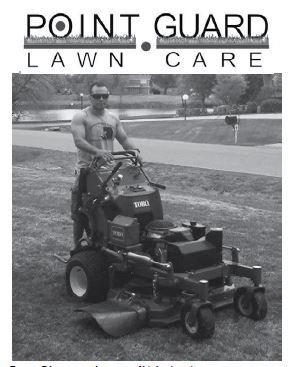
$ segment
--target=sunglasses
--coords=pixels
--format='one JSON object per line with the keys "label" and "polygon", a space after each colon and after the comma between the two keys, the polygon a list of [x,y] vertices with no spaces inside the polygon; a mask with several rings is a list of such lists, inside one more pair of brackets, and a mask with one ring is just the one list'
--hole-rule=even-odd
{"label": "sunglasses", "polygon": [[105,93],[106,94],[91,94],[91,97],[97,100],[103,99],[104,100],[108,99],[109,98],[109,94]]}

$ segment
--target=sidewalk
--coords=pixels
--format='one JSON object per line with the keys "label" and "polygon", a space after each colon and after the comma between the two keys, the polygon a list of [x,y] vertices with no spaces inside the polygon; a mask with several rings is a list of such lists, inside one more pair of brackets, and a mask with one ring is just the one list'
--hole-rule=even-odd
{"label": "sidewalk", "polygon": [[[237,172],[278,177],[282,177],[282,150],[279,146],[275,148],[266,146],[258,147],[231,146],[227,145],[208,144],[188,143],[176,141],[141,139],[133,139],[136,145],[140,147],[142,155],[146,162],[160,163],[225,171]],[[36,147],[55,150],[77,152],[70,134],[55,132],[24,130],[13,129],[12,134],[13,145]],[[122,149],[117,142],[114,150],[120,150]]]}

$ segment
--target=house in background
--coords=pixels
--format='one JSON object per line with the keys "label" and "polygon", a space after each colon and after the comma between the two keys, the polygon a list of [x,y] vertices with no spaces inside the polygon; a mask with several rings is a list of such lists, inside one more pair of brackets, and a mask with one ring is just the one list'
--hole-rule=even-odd
{"label": "house in background", "polygon": [[151,86],[151,82],[150,84],[151,79],[151,75],[147,74],[131,74],[129,75],[128,75],[126,83],[124,87],[124,91],[126,94],[139,95],[146,95],[150,94]]}

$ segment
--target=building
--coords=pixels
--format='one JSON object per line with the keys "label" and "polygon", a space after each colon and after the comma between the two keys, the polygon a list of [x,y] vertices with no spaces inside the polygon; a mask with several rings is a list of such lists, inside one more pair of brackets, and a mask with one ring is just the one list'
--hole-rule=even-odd
{"label": "building", "polygon": [[127,79],[126,84],[124,88],[124,92],[127,94],[138,95],[145,95],[150,94],[151,85],[150,80],[151,82],[151,76],[147,74],[130,74]]}

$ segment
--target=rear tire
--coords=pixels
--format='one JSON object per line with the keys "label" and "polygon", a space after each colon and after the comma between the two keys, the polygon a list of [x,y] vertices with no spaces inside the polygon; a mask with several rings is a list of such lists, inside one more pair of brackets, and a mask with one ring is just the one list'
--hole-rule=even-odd
{"label": "rear tire", "polygon": [[109,287],[107,266],[104,261],[103,256],[99,251],[83,251],[73,255],[69,261],[66,268],[66,285],[68,294],[80,300],[96,302],[105,300]]}
{"label": "rear tire", "polygon": [[183,307],[181,314],[181,321],[184,332],[188,335],[194,339],[201,339],[210,338],[213,336],[215,329],[215,320],[213,312],[211,308],[206,306],[200,308],[197,312],[196,318],[194,323],[190,324],[189,320],[189,316],[191,311],[192,306],[188,304]]}

